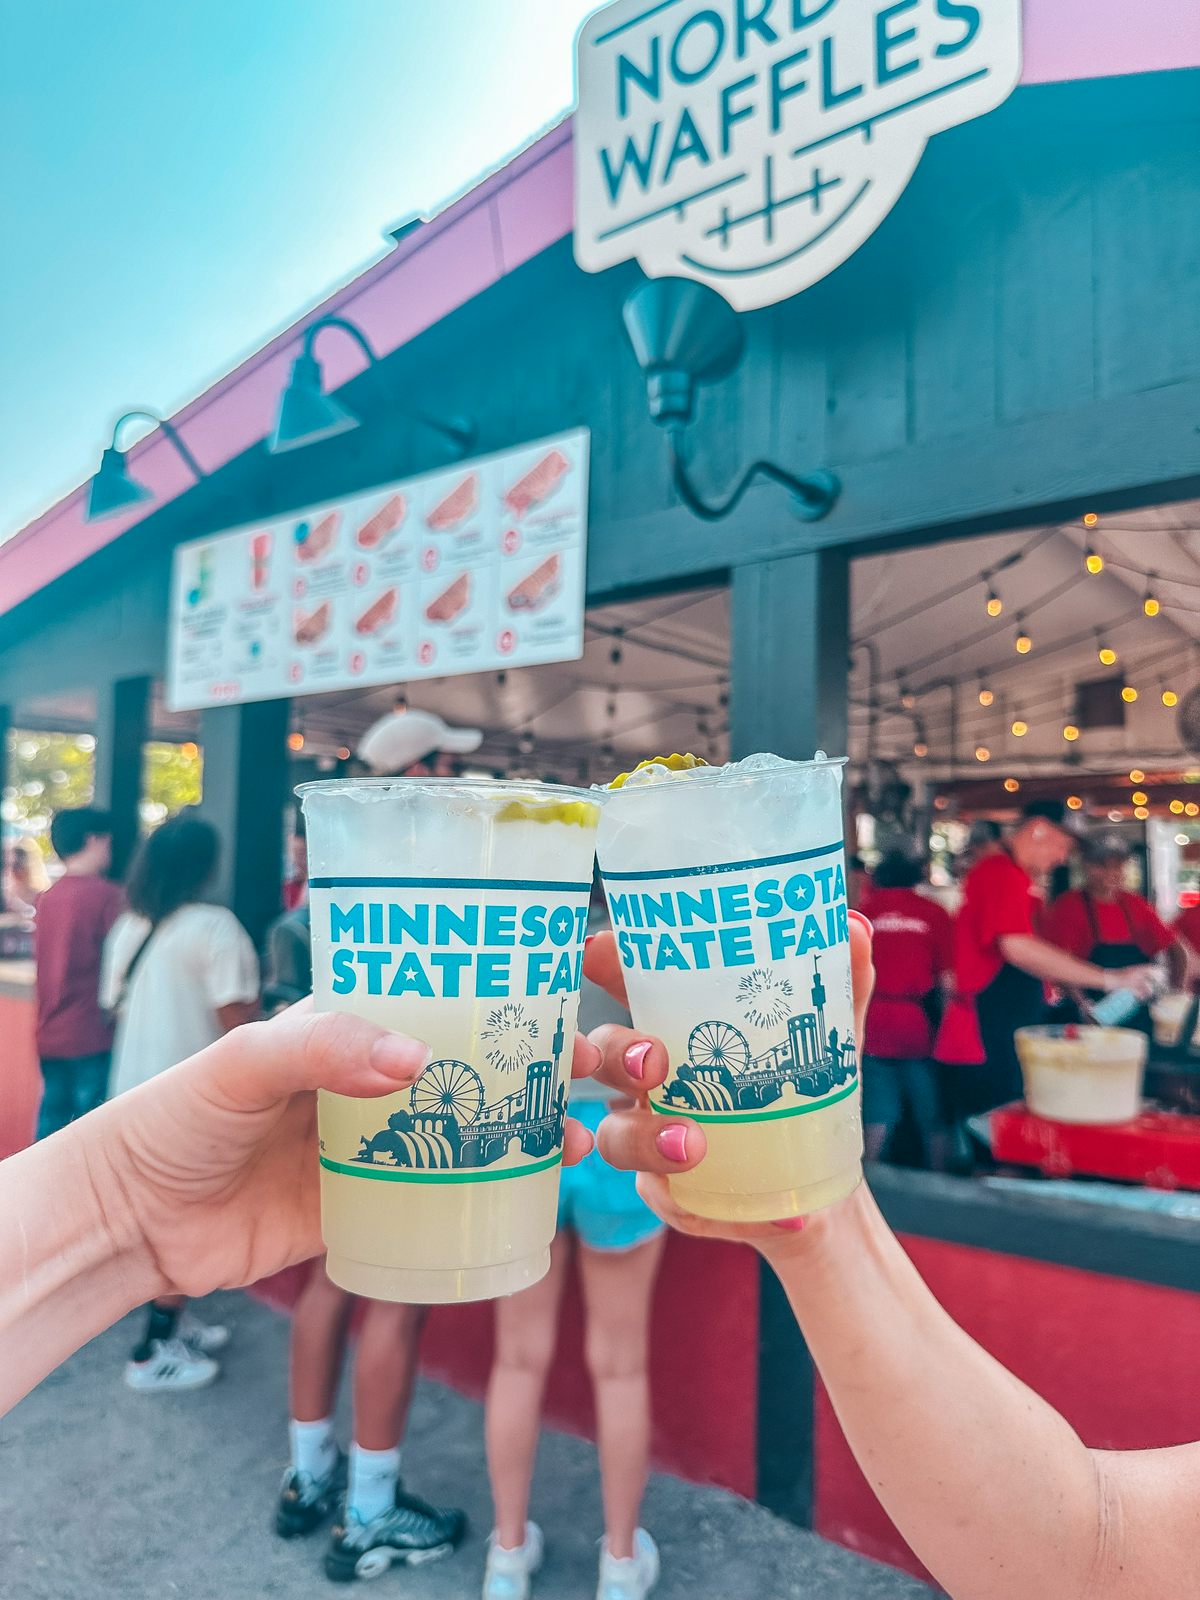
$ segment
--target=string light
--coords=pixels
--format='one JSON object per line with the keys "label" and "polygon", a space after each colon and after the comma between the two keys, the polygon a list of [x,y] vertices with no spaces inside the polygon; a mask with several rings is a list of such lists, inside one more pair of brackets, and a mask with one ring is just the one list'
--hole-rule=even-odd
{"label": "string light", "polygon": [[913,753],[915,757],[924,759],[928,754],[928,745],[924,741],[918,740],[913,744]]}
{"label": "string light", "polygon": [[1178,799],[1173,799],[1169,805],[1169,811],[1174,815],[1180,815],[1184,814],[1185,806],[1183,801]]}
{"label": "string light", "polygon": [[1085,566],[1088,573],[1092,575],[1099,575],[1104,569],[1104,559],[1090,544],[1085,550]]}
{"label": "string light", "polygon": [[977,761],[984,763],[990,760],[991,752],[986,746],[981,745],[976,747],[974,754]]}
{"label": "string light", "polygon": [[1015,719],[1011,725],[1011,731],[1014,737],[1024,737],[1028,732],[1028,725],[1023,719]]}
{"label": "string light", "polygon": [[934,799],[934,809],[938,811],[944,811],[948,809],[950,805],[950,798],[944,795],[937,795]]}
{"label": "string light", "polygon": [[1145,781],[1145,773],[1140,769],[1132,769],[1129,774],[1129,781],[1135,785],[1140,784]]}
{"label": "string light", "polygon": [[297,730],[288,734],[286,743],[289,750],[296,753],[301,752],[305,746],[305,736],[301,731]]}
{"label": "string light", "polygon": [[1003,609],[1003,601],[994,588],[989,584],[986,600],[986,609],[988,617],[995,618],[1001,616]]}
{"label": "string light", "polygon": [[1161,692],[1161,701],[1164,707],[1173,708],[1178,704],[1179,698],[1178,694],[1170,688],[1164,687]]}
{"label": "string light", "polygon": [[1200,815],[1200,805],[1194,802],[1188,802],[1184,808],[1184,814],[1190,818]]}
{"label": "string light", "polygon": [[1148,808],[1144,805],[1140,805],[1135,808],[1134,813],[1135,818],[1143,821],[1148,819],[1150,815]]}
{"label": "string light", "polygon": [[1018,780],[1012,777],[1009,777],[1004,780],[1004,789],[1009,793],[1017,793],[1020,788],[1020,784]]}
{"label": "string light", "polygon": [[351,757],[351,749],[347,746],[343,745],[338,747],[336,754],[338,760],[343,762],[348,761]]}
{"label": "string light", "polygon": [[186,760],[195,760],[199,754],[199,749],[198,744],[192,741],[186,741],[180,745],[180,753]]}
{"label": "string light", "polygon": [[1132,704],[1136,702],[1138,698],[1138,690],[1133,685],[1124,685],[1121,690],[1121,697],[1124,702],[1128,704]]}
{"label": "string light", "polygon": [[1082,809],[1084,802],[1079,796],[1071,795],[1066,798],[1066,804],[1069,809],[1076,811]]}
{"label": "string light", "polygon": [[1161,603],[1154,594],[1151,585],[1152,580],[1158,575],[1151,573],[1148,577],[1146,593],[1143,599],[1143,612],[1149,618],[1155,618],[1161,613]]}
{"label": "string light", "polygon": [[902,685],[900,693],[900,703],[902,708],[906,710],[912,710],[916,704],[916,696],[908,689]]}
{"label": "string light", "polygon": [[1098,633],[1097,638],[1097,653],[1098,659],[1102,665],[1109,666],[1115,665],[1118,659],[1117,652],[1104,642],[1102,638]]}
{"label": "string light", "polygon": [[1122,821],[1122,812],[1117,809],[1112,809],[1107,814],[1108,820],[1115,823]]}
{"label": "string light", "polygon": [[1099,520],[1098,515],[1092,511],[1084,514],[1082,519],[1083,525],[1087,528],[1092,528],[1096,526]]}
{"label": "string light", "polygon": [[993,691],[981,682],[978,694],[978,699],[980,706],[987,708],[992,706],[995,697]]}
{"label": "string light", "polygon": [[1148,796],[1144,791],[1138,790],[1131,795],[1132,803],[1136,806],[1144,806],[1148,804]]}
{"label": "string light", "polygon": [[1074,724],[1069,723],[1064,726],[1062,733],[1063,739],[1068,742],[1074,742],[1078,740],[1080,736],[1080,729]]}
{"label": "string light", "polygon": [[396,694],[393,704],[393,712],[400,715],[408,710],[408,701],[405,693],[402,691]]}
{"label": "string light", "polygon": [[1032,639],[1025,627],[1022,620],[1018,615],[1017,622],[1017,630],[1014,642],[1016,652],[1023,655],[1029,653],[1032,648]]}
{"label": "string light", "polygon": [[1186,834],[1175,834],[1175,843],[1180,846],[1185,846],[1189,844],[1190,840]]}

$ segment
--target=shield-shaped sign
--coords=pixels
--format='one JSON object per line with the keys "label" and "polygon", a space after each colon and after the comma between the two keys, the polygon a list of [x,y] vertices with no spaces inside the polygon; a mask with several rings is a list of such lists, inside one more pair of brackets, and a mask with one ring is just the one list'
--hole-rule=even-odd
{"label": "shield-shaped sign", "polygon": [[711,285],[742,311],[791,297],[835,269],[874,231],[902,193],[931,135],[991,110],[1005,99],[1021,76],[1020,0],[659,0],[618,0],[589,19],[578,39],[578,105],[574,128],[576,191],[575,255],[580,267],[593,272],[635,257],[649,276],[690,276]]}

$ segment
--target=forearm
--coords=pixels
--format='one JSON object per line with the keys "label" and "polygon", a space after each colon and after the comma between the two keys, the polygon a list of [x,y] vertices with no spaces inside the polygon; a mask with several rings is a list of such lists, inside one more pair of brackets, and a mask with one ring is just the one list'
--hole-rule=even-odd
{"label": "forearm", "polygon": [[1111,980],[1111,974],[1100,968],[1032,935],[1008,936],[999,943],[1005,959],[1030,975],[1058,985],[1089,989],[1106,988]]}
{"label": "forearm", "polygon": [[64,1359],[137,1305],[151,1299],[161,1286],[148,1253],[138,1242],[135,1229],[122,1220],[125,1211],[114,1194],[103,1204],[95,1170],[95,1123],[108,1115],[104,1108],[0,1164],[0,1415],[6,1411]]}
{"label": "forearm", "polygon": [[816,1218],[775,1265],[856,1459],[882,1504],[922,1561],[955,1600],[1091,1600],[1103,1514],[1094,1459],[1065,1421],[970,1339],[937,1304],[863,1187],[846,1204]]}

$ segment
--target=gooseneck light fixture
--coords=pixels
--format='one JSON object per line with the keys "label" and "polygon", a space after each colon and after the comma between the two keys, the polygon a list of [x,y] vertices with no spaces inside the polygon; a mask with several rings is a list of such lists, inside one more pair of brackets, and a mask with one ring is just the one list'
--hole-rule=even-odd
{"label": "gooseneck light fixture", "polygon": [[154,499],[154,491],[130,476],[126,454],[117,447],[118,434],[125,423],[136,418],[148,420],[161,430],[199,482],[206,475],[172,424],[143,409],[136,409],[123,413],[114,426],[111,445],[104,449],[99,469],[90,481],[84,520],[90,522],[119,514],[132,506]]}
{"label": "gooseneck light fixture", "polygon": [[755,478],[763,477],[781,486],[789,494],[796,515],[811,522],[827,516],[841,492],[837,476],[822,469],[798,476],[766,460],[753,461],[731,492],[720,503],[707,500],[693,484],[683,457],[684,433],[694,419],[696,386],[728,376],[741,361],[744,339],[738,314],[717,292],[691,279],[671,278],[649,279],[630,292],[623,306],[624,322],[633,352],[644,375],[650,419],[667,433],[675,489],[692,514],[710,523],[731,514]]}
{"label": "gooseneck light fixture", "polygon": [[[325,328],[337,328],[348,334],[358,345],[372,368],[381,366],[380,359],[362,331],[351,320],[328,314],[316,320],[306,329],[300,355],[294,360],[288,384],[281,395],[274,429],[268,441],[268,449],[274,454],[329,438],[357,427],[361,420],[344,403],[324,391],[322,368],[314,353],[316,338]],[[408,416],[444,437],[465,454],[474,441],[475,427],[465,419],[442,420],[419,412],[409,412]]]}

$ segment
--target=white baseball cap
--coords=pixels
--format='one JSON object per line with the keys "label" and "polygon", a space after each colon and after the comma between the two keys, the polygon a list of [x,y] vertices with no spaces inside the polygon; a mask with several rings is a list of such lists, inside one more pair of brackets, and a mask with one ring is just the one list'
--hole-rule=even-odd
{"label": "white baseball cap", "polygon": [[402,773],[417,762],[434,753],[466,754],[478,749],[483,739],[482,730],[450,727],[437,713],[413,709],[389,712],[368,728],[358,744],[358,755],[376,774],[387,775]]}

